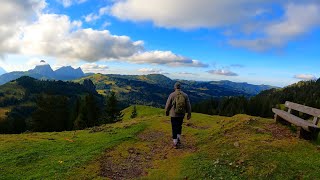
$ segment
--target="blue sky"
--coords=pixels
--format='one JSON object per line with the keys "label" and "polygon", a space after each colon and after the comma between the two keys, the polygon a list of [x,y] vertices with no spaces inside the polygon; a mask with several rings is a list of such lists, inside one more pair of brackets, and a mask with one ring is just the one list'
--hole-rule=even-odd
{"label": "blue sky", "polygon": [[0,66],[9,71],[27,70],[37,65],[43,58],[54,68],[69,65],[80,67],[86,72],[93,72],[127,74],[139,74],[160,73],[175,79],[185,79],[206,81],[215,80],[227,80],[257,84],[266,84],[280,86],[285,86],[303,80],[319,78],[320,32],[320,2],[315,0],[285,0],[281,1],[269,0],[261,0],[257,1],[249,0],[236,1],[230,0],[152,0],[25,0],[2,0],[0,4],[3,9],[0,19],[0,53],[1,57]]}

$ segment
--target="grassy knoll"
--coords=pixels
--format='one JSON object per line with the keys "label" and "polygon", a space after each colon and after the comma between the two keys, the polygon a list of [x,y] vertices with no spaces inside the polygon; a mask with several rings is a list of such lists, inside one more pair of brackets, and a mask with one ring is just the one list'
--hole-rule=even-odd
{"label": "grassy knoll", "polygon": [[320,153],[319,142],[310,142],[296,138],[289,128],[276,124],[273,120],[241,115],[230,117],[211,116],[200,114],[194,114],[191,121],[185,122],[183,132],[183,146],[179,149],[172,149],[170,122],[168,117],[163,116],[164,111],[160,109],[142,106],[137,106],[138,117],[130,120],[131,107],[124,110],[125,114],[123,122],[94,128],[75,132],[45,133],[34,133],[15,135],[0,135],[0,179],[38,179],[42,178],[57,179],[186,179],[320,179],[319,169],[320,165]]}
{"label": "grassy knoll", "polygon": [[110,126],[106,125],[99,128],[93,128],[86,130],[68,132],[50,133],[30,133],[15,135],[0,135],[0,179],[59,179],[68,177],[72,170],[87,165],[85,164],[98,156],[102,155],[105,149],[110,148],[125,141],[135,138],[136,134],[146,128],[144,123],[135,124],[131,122],[129,123],[123,123]]}

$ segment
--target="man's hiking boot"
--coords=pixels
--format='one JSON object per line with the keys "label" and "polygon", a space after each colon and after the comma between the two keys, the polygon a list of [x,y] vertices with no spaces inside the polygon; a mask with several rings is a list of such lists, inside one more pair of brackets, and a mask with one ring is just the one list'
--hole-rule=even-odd
{"label": "man's hiking boot", "polygon": [[176,149],[178,149],[178,147],[179,149],[178,144],[173,144],[173,148]]}
{"label": "man's hiking boot", "polygon": [[177,144],[179,147],[181,144],[181,143],[180,139],[178,139]]}

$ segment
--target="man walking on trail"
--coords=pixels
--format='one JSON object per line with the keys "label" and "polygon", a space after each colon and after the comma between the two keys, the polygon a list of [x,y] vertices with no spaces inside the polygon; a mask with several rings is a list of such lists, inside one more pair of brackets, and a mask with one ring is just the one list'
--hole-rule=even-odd
{"label": "man walking on trail", "polygon": [[181,135],[183,120],[186,113],[187,113],[187,119],[189,120],[191,117],[191,107],[188,95],[181,91],[181,85],[178,81],[174,86],[175,91],[169,96],[165,106],[166,116],[170,116],[171,118],[172,131],[173,145],[176,150],[180,144],[181,146]]}

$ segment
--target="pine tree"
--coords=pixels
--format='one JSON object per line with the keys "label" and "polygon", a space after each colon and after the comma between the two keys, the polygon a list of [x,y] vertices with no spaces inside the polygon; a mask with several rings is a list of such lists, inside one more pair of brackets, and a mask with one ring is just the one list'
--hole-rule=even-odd
{"label": "pine tree", "polygon": [[69,116],[69,109],[65,107],[69,106],[68,105],[68,101],[67,97],[59,95],[42,95],[38,97],[37,102],[37,108],[32,115],[32,119],[33,129],[35,131],[60,131],[67,130],[66,124],[65,121]]}
{"label": "pine tree", "polygon": [[124,114],[119,110],[118,105],[118,101],[116,97],[115,92],[111,91],[107,97],[106,100],[106,112],[105,110],[106,115],[105,120],[106,118],[106,123],[121,121],[123,118]]}
{"label": "pine tree", "polygon": [[132,119],[137,117],[138,113],[137,115],[137,111],[136,106],[133,106],[133,109],[130,117],[132,118]]}
{"label": "pine tree", "polygon": [[99,110],[97,106],[97,104],[95,98],[92,94],[85,96],[85,100],[87,115],[87,121],[88,119],[87,125],[90,127],[97,125],[98,119]]}

